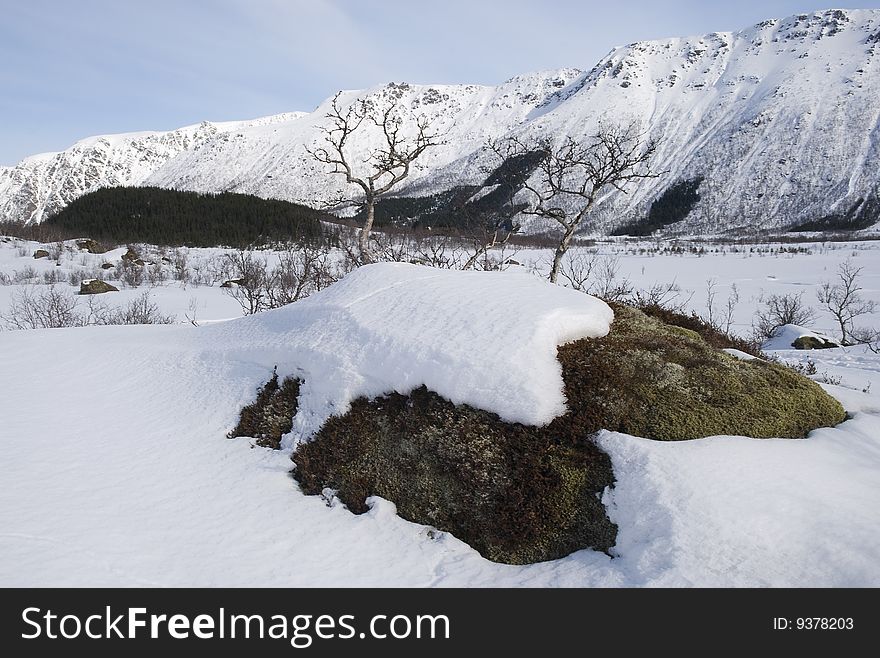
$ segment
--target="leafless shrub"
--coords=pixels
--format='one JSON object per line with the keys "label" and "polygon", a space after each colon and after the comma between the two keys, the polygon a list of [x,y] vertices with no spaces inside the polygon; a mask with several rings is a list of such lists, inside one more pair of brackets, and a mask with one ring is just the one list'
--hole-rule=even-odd
{"label": "leafless shrub", "polygon": [[[647,289],[638,289],[634,290],[628,302],[638,308],[657,307],[682,314],[686,313],[687,308],[695,293],[686,294],[674,279],[671,283],[656,283]],[[729,325],[724,333],[729,333]]]}
{"label": "leafless shrub", "polygon": [[29,265],[22,268],[24,269],[14,271],[11,279],[13,284],[18,284],[35,283],[39,276],[39,275],[36,269]]}
{"label": "leafless shrub", "polygon": [[231,271],[230,284],[225,291],[237,301],[246,315],[292,303],[332,284],[345,274],[345,264],[335,259],[329,248],[307,245],[280,253],[278,265],[270,269],[265,258],[250,251],[240,251],[225,255]]}
{"label": "leafless shrub", "polygon": [[631,281],[624,275],[620,274],[619,256],[604,256],[599,258],[594,268],[595,275],[587,292],[607,301],[618,301],[623,302],[632,297],[634,287]]}
{"label": "leafless shrub", "polygon": [[189,266],[189,260],[187,252],[183,249],[177,248],[172,251],[169,259],[172,270],[172,275],[174,279],[180,282],[184,286],[192,282],[192,273]]}
{"label": "leafless shrub", "polygon": [[42,283],[46,285],[51,285],[61,283],[65,281],[67,277],[65,277],[63,273],[57,269],[51,269],[43,272],[42,277]]}
{"label": "leafless shrub", "polygon": [[156,263],[144,267],[146,278],[150,286],[155,286],[160,284],[168,278],[167,274],[161,263]]}
{"label": "leafless shrub", "polygon": [[60,241],[49,244],[46,248],[49,254],[49,258],[59,263],[66,249],[64,243]]}
{"label": "leafless shrub", "polygon": [[740,298],[738,289],[735,283],[731,285],[731,291],[722,307],[716,307],[715,300],[717,296],[717,282],[714,278],[706,281],[707,291],[707,314],[701,318],[711,326],[724,333],[729,333],[733,322],[733,315]]}
{"label": "leafless shrub", "polygon": [[300,248],[286,251],[279,255],[279,263],[265,279],[267,307],[273,308],[295,302],[336,282],[342,276],[342,272],[335,265],[328,249],[307,245]]}
{"label": "leafless shrub", "polygon": [[97,312],[90,324],[113,325],[171,324],[175,322],[174,316],[163,314],[156,303],[152,299],[149,291],[145,291],[130,301],[124,307],[113,309],[105,309],[103,313]]}
{"label": "leafless shrub", "polygon": [[596,262],[596,254],[593,252],[585,252],[581,251],[571,253],[568,258],[563,261],[560,266],[560,273],[567,282],[569,287],[579,291],[586,292],[589,288],[592,275]]}
{"label": "leafless shrub", "polygon": [[239,250],[225,255],[232,278],[225,289],[228,294],[239,303],[245,315],[254,314],[269,308],[266,291],[269,275],[266,259],[251,251]]}
{"label": "leafless shrub", "polygon": [[0,322],[5,328],[14,330],[75,327],[98,325],[167,324],[175,322],[174,316],[163,314],[151,298],[148,290],[121,308],[112,308],[92,295],[81,305],[81,299],[70,291],[51,285],[40,290],[33,288],[27,288],[13,295],[7,312],[0,316]]}
{"label": "leafless shrub", "polygon": [[787,324],[805,326],[814,322],[816,318],[816,312],[810,307],[805,305],[803,298],[803,293],[791,293],[782,295],[771,295],[763,300],[763,307],[756,312],[752,322],[753,335],[757,341],[764,342],[772,338],[778,328]]}
{"label": "leafless shrub", "polygon": [[131,260],[126,259],[122,259],[117,266],[116,271],[118,278],[125,286],[132,288],[136,288],[142,285],[145,279],[145,266],[139,264]]}
{"label": "leafless shrub", "polygon": [[34,288],[26,288],[13,294],[7,312],[0,315],[4,328],[16,330],[83,326],[84,319],[77,311],[77,298],[52,284],[41,290]]}
{"label": "leafless shrub", "polygon": [[67,279],[68,283],[72,286],[79,287],[81,283],[85,280],[106,278],[107,272],[99,268],[81,268],[69,272]]}

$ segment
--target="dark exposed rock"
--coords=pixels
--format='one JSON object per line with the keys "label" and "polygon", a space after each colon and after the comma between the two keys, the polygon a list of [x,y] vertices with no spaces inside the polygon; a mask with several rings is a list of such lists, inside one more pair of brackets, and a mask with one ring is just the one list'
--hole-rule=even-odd
{"label": "dark exposed rock", "polygon": [[813,336],[806,335],[793,340],[792,347],[800,350],[825,349],[840,347],[832,341]]}
{"label": "dark exposed rock", "polygon": [[33,258],[36,259],[48,258],[50,254],[47,250],[42,249],[38,249],[33,253]]}
{"label": "dark exposed rock", "polygon": [[296,412],[301,380],[288,377],[279,385],[277,373],[273,371],[273,376],[258,392],[255,402],[243,408],[237,426],[228,434],[228,438],[248,437],[256,439],[256,445],[278,449],[283,435],[291,430],[293,417]]}
{"label": "dark exposed rock", "polygon": [[241,286],[245,285],[245,279],[231,279],[233,280],[228,280],[222,283],[220,287],[225,288],[229,288]]}
{"label": "dark exposed rock", "polygon": [[79,295],[85,295],[100,294],[108,292],[118,291],[118,288],[99,279],[93,279],[89,280],[83,280],[80,285]]}
{"label": "dark exposed rock", "polygon": [[76,241],[76,246],[81,250],[83,250],[93,254],[102,254],[109,250],[108,249],[93,239],[84,239]]}
{"label": "dark exposed rock", "polygon": [[141,260],[140,256],[137,251],[133,247],[129,247],[125,254],[121,257],[123,261],[135,263],[143,265],[143,261]]}

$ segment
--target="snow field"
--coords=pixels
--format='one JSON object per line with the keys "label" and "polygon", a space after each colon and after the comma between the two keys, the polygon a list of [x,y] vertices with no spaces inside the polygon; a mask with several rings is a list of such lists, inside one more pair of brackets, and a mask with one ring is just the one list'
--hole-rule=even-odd
{"label": "snow field", "polygon": [[[339,367],[340,378],[304,391],[307,407],[297,419],[294,436],[305,437],[327,412],[343,410],[347,398],[398,383],[413,386],[431,375],[430,387],[444,387],[503,410],[508,399],[483,383],[492,372],[515,382],[532,372],[547,385],[554,373],[505,347],[527,339],[538,351],[587,331],[601,334],[606,311],[583,294],[553,288],[528,274],[515,272],[464,275],[489,282],[475,299],[454,273],[425,272],[412,266],[386,265],[362,270],[343,283],[291,307],[209,326],[136,326],[0,332],[0,473],[0,584],[7,586],[313,586],[879,586],[880,570],[880,357],[861,347],[809,352],[779,351],[781,359],[815,362],[818,372],[841,383],[824,387],[843,402],[853,419],[800,440],[717,437],[679,443],[663,443],[607,432],[597,439],[612,459],[618,484],[604,495],[610,516],[621,528],[613,558],[586,549],[556,561],[521,567],[491,563],[454,537],[399,519],[391,502],[375,498],[371,512],[355,517],[336,502],[301,495],[289,473],[293,435],[281,452],[255,448],[245,439],[223,438],[277,363],[280,374],[312,374]],[[673,279],[694,290],[693,307],[705,303],[696,296],[707,275],[724,287],[735,281],[742,292],[736,323],[746,323],[760,292],[809,291],[854,252],[864,266],[865,295],[877,299],[877,250],[869,243],[779,257],[727,255],[644,257],[620,254],[621,271],[640,283]],[[233,303],[215,287],[153,288],[164,311],[182,294]],[[519,414],[554,408],[528,381],[515,392]],[[486,330],[498,339],[473,351],[456,346],[455,336],[485,337]],[[0,245],[0,265],[6,273],[28,261]],[[506,289],[501,280],[516,281],[516,295]],[[815,328],[833,330],[823,315]],[[420,305],[422,294],[437,302]],[[240,315],[236,304],[225,317]]]}

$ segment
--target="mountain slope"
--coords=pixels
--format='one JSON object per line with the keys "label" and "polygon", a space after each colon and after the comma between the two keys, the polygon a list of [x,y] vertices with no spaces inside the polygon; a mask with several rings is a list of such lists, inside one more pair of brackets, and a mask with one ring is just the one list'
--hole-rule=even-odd
{"label": "mountain slope", "polygon": [[[591,135],[602,122],[637,123],[646,134],[660,142],[654,165],[664,176],[601,200],[590,232],[609,232],[623,225],[637,225],[648,217],[652,203],[671,187],[702,178],[695,195],[699,197],[684,220],[666,228],[671,232],[723,232],[786,227],[843,217],[853,226],[867,226],[880,221],[880,123],[880,10],[830,10],[763,22],[739,32],[642,42],[616,48],[588,72],[569,69],[518,76],[496,87],[465,85],[433,86],[393,84],[340,96],[343,106],[358,98],[394,97],[407,116],[427,115],[445,143],[427,152],[399,194],[428,196],[460,184],[482,185],[488,171],[499,164],[485,148],[486,139],[508,135],[561,137]],[[192,127],[171,133],[94,139],[59,154],[28,159],[14,168],[0,169],[0,217],[38,222],[73,198],[100,185],[145,184],[203,191],[235,191],[308,203],[323,202],[343,190],[340,178],[326,175],[305,149],[320,144],[329,99],[310,114],[284,115],[256,122]],[[366,153],[380,136],[373,134],[352,143],[357,153]]]}

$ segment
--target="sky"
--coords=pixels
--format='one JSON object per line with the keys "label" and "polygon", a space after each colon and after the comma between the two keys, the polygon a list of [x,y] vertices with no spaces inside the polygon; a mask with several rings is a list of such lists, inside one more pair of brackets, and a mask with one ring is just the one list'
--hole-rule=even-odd
{"label": "sky", "polygon": [[720,3],[699,0],[594,2],[571,0],[70,0],[0,0],[0,166],[14,164],[27,155],[64,149],[79,139],[96,134],[148,130],[169,130],[205,120],[220,121],[245,119],[296,110],[310,111],[338,89],[359,89],[389,82],[496,84],[522,72],[565,67],[588,69],[615,46],[640,40],[738,30],[761,20],[823,8],[805,3],[818,0],[772,0]]}

